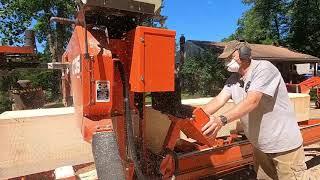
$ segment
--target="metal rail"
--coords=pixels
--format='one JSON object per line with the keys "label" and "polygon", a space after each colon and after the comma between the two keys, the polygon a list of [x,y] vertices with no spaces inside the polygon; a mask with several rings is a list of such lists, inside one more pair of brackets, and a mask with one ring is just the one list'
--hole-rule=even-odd
{"label": "metal rail", "polygon": [[[192,152],[178,153],[177,157],[178,163],[175,168],[179,168],[174,171],[176,179],[181,179],[193,177],[196,178],[208,176],[218,176],[222,174],[229,173],[233,171],[237,171],[249,165],[253,165],[253,151],[252,146],[248,140],[241,140],[230,144],[227,144],[221,147],[201,148],[199,145],[199,148],[203,150],[197,150]],[[320,119],[315,119],[299,123],[300,128],[303,138],[303,142],[304,146],[320,142]]]}

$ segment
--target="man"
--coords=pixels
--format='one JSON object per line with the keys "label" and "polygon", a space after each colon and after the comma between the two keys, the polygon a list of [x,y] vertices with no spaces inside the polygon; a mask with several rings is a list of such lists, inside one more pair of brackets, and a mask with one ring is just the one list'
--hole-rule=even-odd
{"label": "man", "polygon": [[[235,120],[240,119],[245,133],[250,142],[252,143],[254,151],[254,163],[258,176],[258,180],[265,173],[271,179],[289,180],[292,179],[306,179],[306,168],[304,150],[302,145],[303,141],[293,109],[291,106],[284,80],[276,67],[268,61],[260,61],[251,59],[251,49],[247,43],[236,41],[230,41],[219,58],[225,60],[228,71],[232,72],[223,89],[220,94],[202,108],[206,113],[210,115],[210,120],[202,129],[204,135],[211,136],[215,136],[222,126]],[[236,105],[234,108],[218,117],[212,116],[215,112],[221,108],[231,97]]]}

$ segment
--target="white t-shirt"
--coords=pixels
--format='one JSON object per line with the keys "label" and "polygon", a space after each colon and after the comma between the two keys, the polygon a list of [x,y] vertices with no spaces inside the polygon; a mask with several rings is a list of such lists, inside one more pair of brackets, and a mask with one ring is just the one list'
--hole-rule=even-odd
{"label": "white t-shirt", "polygon": [[241,120],[246,136],[255,147],[266,153],[274,153],[283,152],[294,149],[302,145],[303,140],[288,94],[284,81],[279,71],[273,64],[268,61],[264,61],[252,60],[248,71],[244,77],[242,77],[237,73],[232,74],[227,81],[223,90],[224,91],[230,94],[236,105],[246,98],[248,91],[255,91],[262,92],[263,96],[257,108],[248,114],[241,118]]}

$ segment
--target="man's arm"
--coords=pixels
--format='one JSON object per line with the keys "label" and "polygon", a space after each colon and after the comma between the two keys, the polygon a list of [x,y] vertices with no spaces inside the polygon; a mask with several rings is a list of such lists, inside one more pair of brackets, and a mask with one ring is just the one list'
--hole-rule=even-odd
{"label": "man's arm", "polygon": [[227,101],[231,98],[231,95],[228,93],[223,91],[222,90],[219,94],[208,103],[206,105],[202,106],[203,111],[210,115],[214,114],[217,111],[223,106],[224,106]]}
{"label": "man's arm", "polygon": [[[232,109],[223,115],[228,119],[228,123],[229,123],[242,117],[250,112],[256,108],[260,102],[261,99],[263,95],[263,93],[256,91],[249,91],[247,96],[243,101],[238,104]],[[210,120],[202,129],[203,134],[206,135],[212,134],[215,135],[220,130],[223,125],[220,118],[218,117],[216,118],[210,118]]]}
{"label": "man's arm", "polygon": [[[222,115],[226,117],[228,123],[240,118],[255,109],[259,104],[261,99],[264,94],[273,97],[279,84],[281,79],[281,75],[277,68],[268,61],[261,61],[260,67],[254,71],[257,71],[252,74],[251,84],[248,90],[248,93],[245,99],[234,107],[233,109]],[[223,125],[220,117],[213,117],[211,116],[209,121],[202,129],[203,134],[207,135],[209,134],[216,135]]]}
{"label": "man's arm", "polygon": [[249,91],[247,96],[243,101],[238,104],[232,109],[224,114],[224,116],[228,119],[228,123],[238,119],[249,113],[255,109],[258,106],[263,95],[263,93],[262,92],[254,91]]}

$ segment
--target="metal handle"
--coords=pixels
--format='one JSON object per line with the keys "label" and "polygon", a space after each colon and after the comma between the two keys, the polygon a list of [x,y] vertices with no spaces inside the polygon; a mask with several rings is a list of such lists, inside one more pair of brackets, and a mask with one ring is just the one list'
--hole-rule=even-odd
{"label": "metal handle", "polygon": [[50,22],[57,22],[61,24],[71,24],[80,25],[84,25],[77,19],[73,20],[71,19],[59,17],[51,17],[50,20]]}

